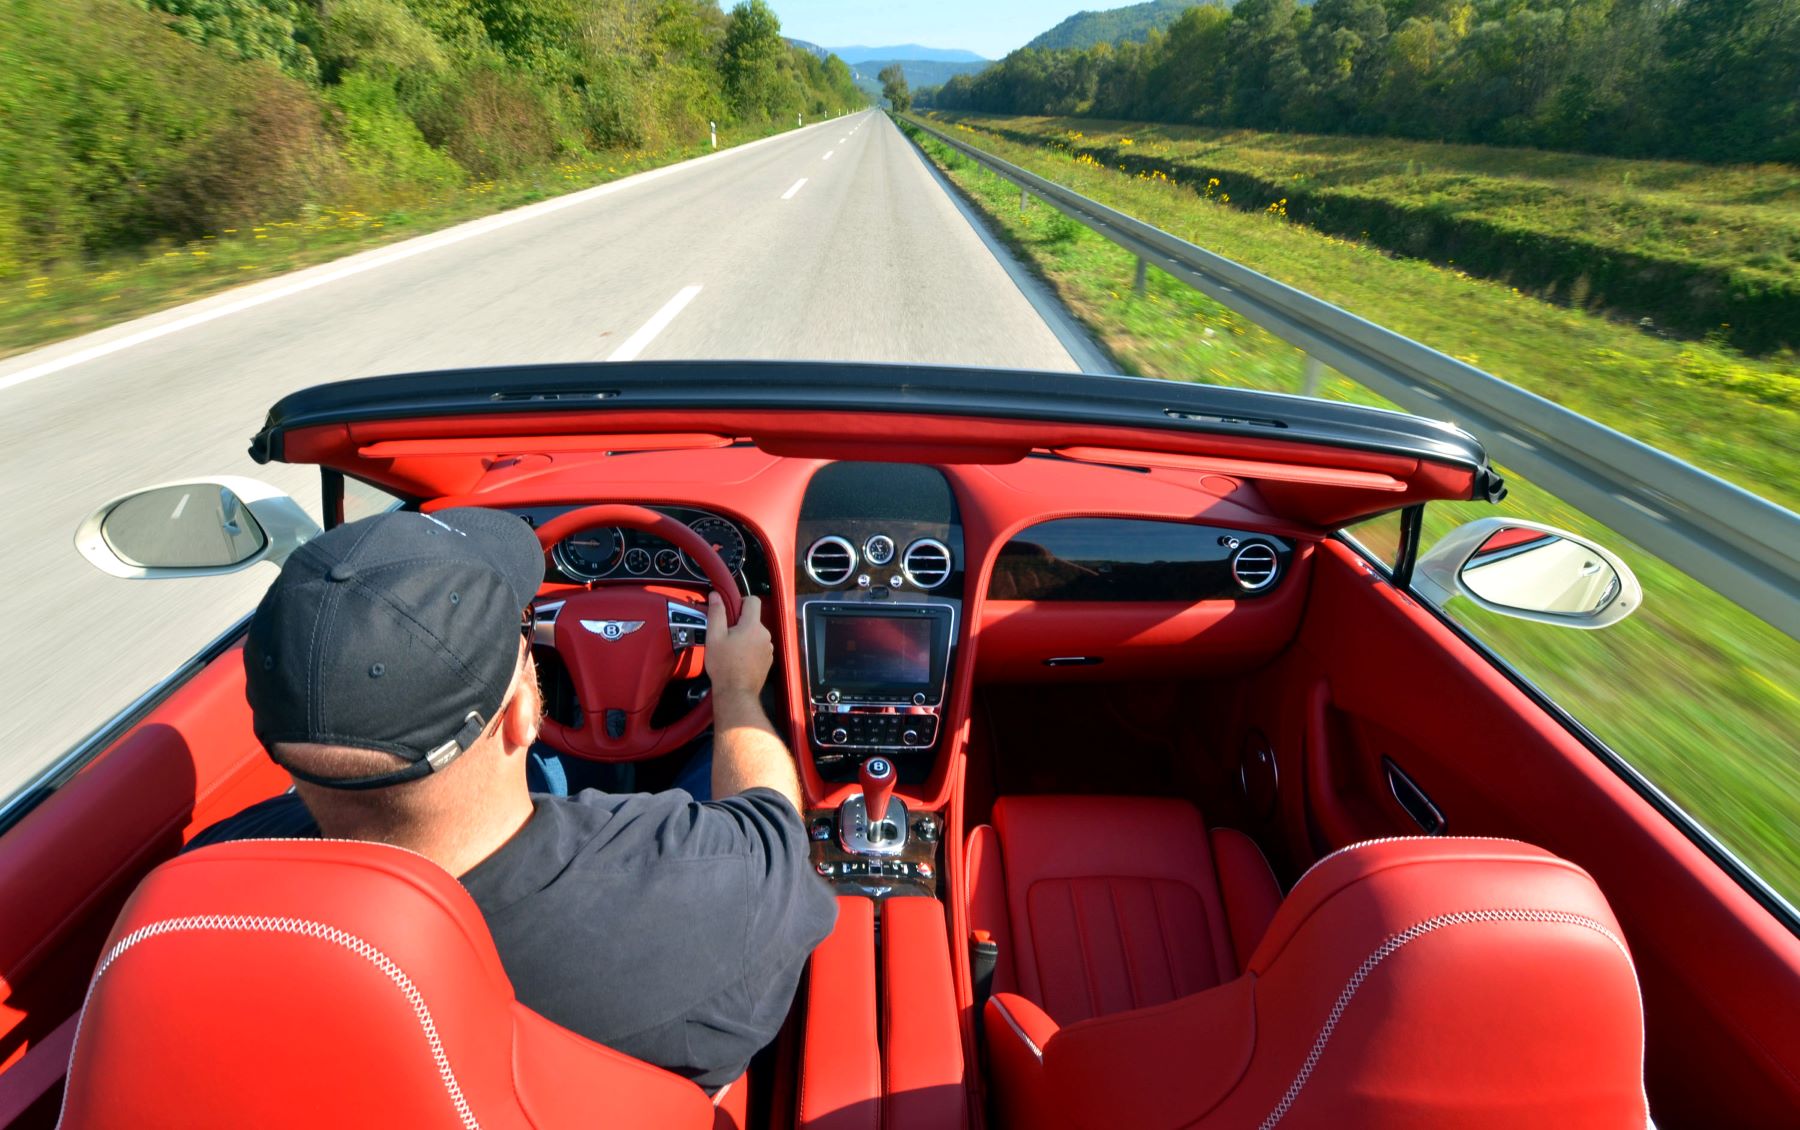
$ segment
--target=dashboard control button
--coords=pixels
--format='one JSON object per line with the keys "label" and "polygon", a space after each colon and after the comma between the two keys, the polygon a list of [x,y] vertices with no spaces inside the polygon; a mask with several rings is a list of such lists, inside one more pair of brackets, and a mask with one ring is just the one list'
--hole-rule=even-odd
{"label": "dashboard control button", "polygon": [[915,692],[912,697],[913,704],[918,705],[924,705],[928,699],[924,692]]}
{"label": "dashboard control button", "polygon": [[841,744],[847,741],[849,736],[848,731],[842,727],[833,729],[830,736],[833,743]]}
{"label": "dashboard control button", "polygon": [[840,701],[842,697],[840,691],[835,690],[829,690],[826,694],[826,701],[830,703],[836,703]]}
{"label": "dashboard control button", "polygon": [[872,583],[872,578],[867,574],[860,574],[857,578],[857,587],[866,589],[870,587]]}
{"label": "dashboard control button", "polygon": [[902,734],[902,740],[905,745],[912,746],[919,744],[920,740],[920,736],[917,730],[909,729]]}
{"label": "dashboard control button", "polygon": [[893,574],[888,581],[888,586],[892,589],[899,589],[903,587],[904,583],[904,577],[899,574]]}

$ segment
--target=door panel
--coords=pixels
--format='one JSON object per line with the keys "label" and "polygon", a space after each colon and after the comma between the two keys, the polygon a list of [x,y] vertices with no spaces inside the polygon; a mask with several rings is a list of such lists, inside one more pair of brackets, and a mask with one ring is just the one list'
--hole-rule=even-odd
{"label": "door panel", "polygon": [[[1268,675],[1291,690],[1276,702],[1312,692],[1301,712],[1311,733],[1300,743],[1323,764],[1309,765],[1306,797],[1283,799],[1304,809],[1304,829],[1322,842],[1294,846],[1302,857],[1372,836],[1415,833],[1415,827],[1388,790],[1380,758],[1392,757],[1445,814],[1452,834],[1505,836],[1540,845],[1582,866],[1598,881],[1626,931],[1647,1002],[1648,1084],[1657,1118],[1666,1125],[1783,1125],[1800,1106],[1800,941],[1612,769],[1429,611],[1395,589],[1346,545],[1326,541],[1317,556],[1307,614],[1296,646]],[[1274,731],[1282,719],[1253,720]]]}
{"label": "door panel", "polygon": [[[0,838],[0,1047],[0,1110],[16,1100],[27,1076],[38,1074],[25,1058],[77,1011],[100,950],[120,907],[143,875],[212,823],[289,787],[288,778],[264,754],[252,731],[245,697],[241,647],[232,647],[191,679]],[[37,1102],[31,1116],[55,1115],[55,1106]]]}

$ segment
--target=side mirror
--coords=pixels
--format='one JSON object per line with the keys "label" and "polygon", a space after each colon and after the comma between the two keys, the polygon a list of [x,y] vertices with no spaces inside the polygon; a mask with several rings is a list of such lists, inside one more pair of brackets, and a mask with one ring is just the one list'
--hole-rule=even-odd
{"label": "side mirror", "polygon": [[1529,521],[1486,517],[1451,531],[1415,564],[1414,587],[1439,606],[1459,595],[1488,610],[1531,621],[1583,629],[1602,629],[1623,620],[1642,605],[1642,588],[1629,567],[1615,555],[1568,532]]}
{"label": "side mirror", "polygon": [[80,524],[75,536],[76,549],[90,562],[109,575],[131,579],[193,578],[234,573],[264,560],[279,565],[296,549],[322,530],[290,496],[258,480],[228,475],[208,480],[188,480],[151,487],[118,497],[99,507]]}

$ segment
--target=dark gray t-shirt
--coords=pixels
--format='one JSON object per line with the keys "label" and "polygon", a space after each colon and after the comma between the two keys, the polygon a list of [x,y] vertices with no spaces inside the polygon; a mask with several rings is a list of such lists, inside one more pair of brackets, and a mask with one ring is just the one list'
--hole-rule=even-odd
{"label": "dark gray t-shirt", "polygon": [[[627,1054],[717,1088],[740,1075],[755,1052],[773,1039],[788,1012],[805,960],[835,922],[836,904],[828,887],[811,871],[806,828],[790,803],[774,790],[754,789],[720,801],[695,804],[686,793],[610,794],[590,790],[569,798],[536,795],[534,815],[510,841],[460,879],[485,917],[519,1000],[554,1022]],[[193,845],[273,835],[318,834],[297,797],[289,795],[265,802],[203,833]]]}

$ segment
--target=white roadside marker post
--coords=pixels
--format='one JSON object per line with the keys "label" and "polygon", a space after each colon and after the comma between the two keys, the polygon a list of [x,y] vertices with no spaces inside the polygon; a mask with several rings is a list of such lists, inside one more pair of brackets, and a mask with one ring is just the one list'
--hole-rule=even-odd
{"label": "white roadside marker post", "polygon": [[709,132],[711,147],[717,149],[716,122],[709,121]]}

